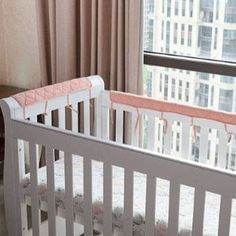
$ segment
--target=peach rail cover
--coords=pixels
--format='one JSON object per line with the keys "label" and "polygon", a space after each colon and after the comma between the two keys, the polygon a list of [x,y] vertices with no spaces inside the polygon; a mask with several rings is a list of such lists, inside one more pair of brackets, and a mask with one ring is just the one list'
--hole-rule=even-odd
{"label": "peach rail cover", "polygon": [[120,92],[115,91],[111,91],[110,94],[110,98],[112,103],[118,103],[134,107],[138,109],[141,108],[155,110],[161,112],[169,112],[187,116],[194,118],[201,118],[206,119],[213,120],[227,124],[236,125],[236,115],[224,112],[216,111],[208,109],[201,108],[178,104],[149,98],[142,96],[136,95]]}
{"label": "peach rail cover", "polygon": [[23,107],[31,105],[38,102],[48,101],[50,99],[54,97],[63,96],[68,95],[69,93],[78,91],[86,89],[90,89],[92,85],[90,80],[87,78],[78,78],[80,79],[75,79],[52,85],[49,85],[44,87],[31,90],[14,95],[13,98]]}

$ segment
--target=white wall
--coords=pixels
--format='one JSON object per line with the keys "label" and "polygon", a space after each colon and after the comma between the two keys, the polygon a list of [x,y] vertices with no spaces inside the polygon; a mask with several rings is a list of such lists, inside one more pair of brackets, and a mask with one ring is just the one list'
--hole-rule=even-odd
{"label": "white wall", "polygon": [[40,86],[40,75],[39,58],[36,21],[35,1],[31,0],[0,0],[0,84],[4,84],[26,88],[32,88]]}

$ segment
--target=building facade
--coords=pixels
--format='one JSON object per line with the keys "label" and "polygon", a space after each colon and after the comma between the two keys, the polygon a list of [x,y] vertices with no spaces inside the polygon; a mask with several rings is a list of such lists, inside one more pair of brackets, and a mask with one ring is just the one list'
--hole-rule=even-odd
{"label": "building facade", "polygon": [[[145,0],[144,19],[144,46],[145,50],[181,55],[222,60],[236,61],[236,0]],[[232,77],[175,69],[160,67],[153,67],[145,66],[144,81],[145,91],[147,95],[160,99],[190,105],[194,105],[229,112],[236,112],[236,78]],[[217,130],[209,130],[208,156],[209,160],[212,164],[217,164],[218,146],[218,135]],[[174,126],[172,152],[173,155],[180,155],[181,139],[181,124],[177,123]],[[228,168],[235,169],[236,144],[234,138],[229,147],[227,164]],[[193,143],[190,155],[194,160],[198,159],[199,149],[199,134]],[[161,128],[158,135],[159,151],[162,151],[163,142],[162,121],[158,121]]]}

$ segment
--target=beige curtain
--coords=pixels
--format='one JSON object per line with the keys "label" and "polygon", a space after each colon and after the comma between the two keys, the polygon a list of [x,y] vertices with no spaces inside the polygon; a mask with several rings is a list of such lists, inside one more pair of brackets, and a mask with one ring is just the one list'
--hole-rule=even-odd
{"label": "beige curtain", "polygon": [[40,50],[40,67],[42,79],[42,85],[49,84],[66,80],[81,76],[85,76],[93,74],[98,74],[103,77],[107,89],[112,89],[141,94],[142,90],[142,24],[143,18],[142,14],[143,0],[59,0],[40,0],[36,2],[36,7],[38,30],[38,38]]}

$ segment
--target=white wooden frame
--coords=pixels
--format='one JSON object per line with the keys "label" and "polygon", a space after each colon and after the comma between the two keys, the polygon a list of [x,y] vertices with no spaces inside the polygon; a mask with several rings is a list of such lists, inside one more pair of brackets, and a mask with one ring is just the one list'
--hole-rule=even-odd
{"label": "white wooden frame", "polygon": [[[133,146],[123,145],[121,139],[122,132],[117,133],[116,143],[109,141],[109,113],[110,103],[108,93],[104,89],[103,81],[98,77],[92,80],[93,86],[91,90],[91,96],[96,98],[96,110],[95,128],[97,137],[89,137],[88,127],[86,135],[71,131],[36,123],[32,121],[23,121],[22,116],[22,110],[12,97],[1,101],[1,105],[6,123],[6,156],[4,170],[4,190],[7,225],[10,236],[19,235],[26,235],[27,227],[25,207],[26,201],[23,197],[20,183],[24,175],[23,146],[21,140],[29,141],[31,184],[31,197],[30,202],[32,210],[33,235],[39,235],[40,227],[39,209],[43,208],[49,212],[49,230],[50,236],[56,235],[55,216],[60,213],[55,209],[54,199],[55,195],[54,188],[52,154],[54,149],[65,152],[66,209],[63,215],[66,220],[66,229],[67,235],[73,235],[73,223],[76,219],[72,212],[72,154],[81,155],[84,159],[84,207],[85,211],[83,217],[85,236],[92,236],[92,198],[91,161],[96,160],[104,163],[104,216],[103,235],[108,236],[112,235],[112,212],[111,201],[112,191],[111,184],[112,178],[111,169],[113,165],[124,168],[125,174],[124,219],[124,236],[132,235],[133,172],[137,171],[147,175],[146,206],[146,220],[145,231],[146,235],[154,236],[155,209],[154,205],[155,197],[156,178],[162,178],[170,181],[170,207],[168,227],[168,236],[178,235],[178,218],[180,185],[187,185],[195,188],[195,194],[192,235],[198,236],[203,234],[203,227],[205,196],[206,191],[212,192],[221,195],[221,200],[218,235],[229,235],[232,199],[236,197],[236,175],[228,171],[206,166],[200,163],[193,163],[187,160],[178,160],[168,155],[170,145],[167,145],[164,155],[138,148],[138,143],[131,138]],[[46,207],[38,201],[37,186],[37,173],[38,169],[37,160],[36,144],[46,146],[46,164],[49,171],[47,177],[49,181],[48,193],[49,199]],[[60,97],[48,102],[48,110],[61,109],[68,105],[65,97]],[[44,104],[37,104],[26,110],[26,116],[31,117],[44,112]],[[70,95],[75,104],[79,101],[86,101],[90,99],[88,90]],[[112,109],[127,110],[136,115],[136,109],[118,104],[113,104]],[[209,121],[212,126],[223,129],[222,123]],[[139,110],[154,116],[160,116],[159,112]],[[195,119],[196,124],[204,125],[205,120],[200,119]],[[188,117],[177,116],[177,119],[185,119],[190,126]],[[171,120],[174,115],[166,113],[165,117]],[[131,136],[135,136],[134,124],[132,124]],[[236,132],[235,127],[229,126],[229,131]],[[152,151],[155,144],[152,141],[149,147]],[[118,121],[123,120],[120,112]],[[226,145],[226,139],[222,141],[222,145]],[[202,156],[204,164],[205,152]],[[151,138],[155,133],[149,133]],[[50,124],[50,118],[46,123]],[[132,123],[137,119],[133,119]]]}

